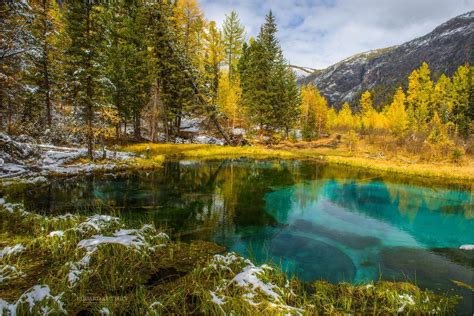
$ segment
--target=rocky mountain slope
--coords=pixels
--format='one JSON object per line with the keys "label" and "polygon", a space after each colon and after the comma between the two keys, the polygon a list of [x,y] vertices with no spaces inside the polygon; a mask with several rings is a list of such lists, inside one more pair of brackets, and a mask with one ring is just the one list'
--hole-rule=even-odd
{"label": "rocky mountain slope", "polygon": [[467,63],[473,64],[474,54],[474,10],[445,22],[426,35],[397,46],[366,52],[353,56],[323,70],[318,70],[299,80],[300,84],[312,83],[319,88],[333,106],[338,107],[345,101],[352,102],[365,90],[370,89],[374,91],[376,103],[384,102],[388,96],[400,85],[406,85],[406,78],[412,70],[420,66],[424,60],[428,63],[435,80],[440,74],[452,75],[459,65]]}

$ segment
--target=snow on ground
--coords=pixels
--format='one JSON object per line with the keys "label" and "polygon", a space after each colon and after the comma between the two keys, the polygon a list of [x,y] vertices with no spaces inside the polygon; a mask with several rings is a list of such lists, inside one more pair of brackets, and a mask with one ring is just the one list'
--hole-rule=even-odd
{"label": "snow on ground", "polygon": [[[44,177],[51,174],[68,175],[91,172],[95,170],[113,170],[116,166],[116,162],[127,160],[133,157],[132,153],[116,152],[105,149],[105,157],[112,160],[110,163],[104,164],[88,163],[82,164],[73,164],[74,160],[87,157],[87,149],[56,146],[45,144],[24,143],[15,140],[4,134],[0,134],[0,144],[2,144],[0,152],[0,179],[17,179],[21,178],[22,182],[31,183],[44,182],[48,180]],[[94,157],[98,159],[104,157],[104,151],[94,151]]]}
{"label": "snow on ground", "polygon": [[460,246],[460,249],[463,250],[474,250],[474,245],[464,245]]}
{"label": "snow on ground", "polygon": [[[29,314],[36,314],[41,311],[41,315],[60,314],[66,314],[66,310],[64,308],[64,304],[61,300],[62,293],[56,296],[52,296],[50,289],[47,285],[36,285],[21,295],[19,299],[14,303],[11,304],[0,298],[0,310],[2,316],[5,312],[6,315],[17,316],[17,308],[20,306],[25,306],[28,308]],[[34,309],[38,304],[39,308]]]}

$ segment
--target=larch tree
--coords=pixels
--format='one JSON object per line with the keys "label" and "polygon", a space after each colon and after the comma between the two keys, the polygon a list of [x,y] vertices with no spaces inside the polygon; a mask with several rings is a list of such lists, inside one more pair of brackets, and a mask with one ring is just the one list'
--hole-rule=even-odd
{"label": "larch tree", "polygon": [[231,15],[226,15],[222,29],[223,29],[223,41],[225,48],[225,60],[228,67],[228,73],[229,79],[231,82],[233,77],[236,70],[237,64],[240,57],[242,53],[242,46],[244,41],[245,33],[245,28],[241,23],[237,13],[234,9],[230,14]]}
{"label": "larch tree", "polygon": [[323,133],[327,131],[328,125],[328,112],[329,110],[326,98],[321,95],[318,89],[309,84],[302,89],[302,105],[301,109],[302,133],[303,139],[310,141],[320,137]]}
{"label": "larch tree", "polygon": [[453,103],[452,83],[450,78],[442,74],[434,86],[432,95],[431,99],[432,99],[430,112],[431,116],[437,111],[443,123],[446,123],[452,119]]}
{"label": "larch tree", "polygon": [[406,109],[406,96],[401,87],[399,87],[395,94],[392,102],[388,108],[386,113],[390,131],[394,136],[398,137],[403,138],[407,130],[408,126],[408,115]]}
{"label": "larch tree", "polygon": [[424,62],[419,69],[415,70],[410,74],[409,79],[407,95],[407,99],[411,121],[410,126],[414,131],[421,132],[426,131],[427,123],[429,119],[429,113],[431,106],[431,98],[433,87],[433,83],[430,76],[430,70],[428,64]]}
{"label": "larch tree", "polygon": [[207,85],[209,88],[209,98],[210,104],[215,105],[217,101],[218,89],[220,78],[220,69],[221,65],[225,58],[224,51],[224,47],[221,34],[219,30],[218,30],[214,21],[211,21],[207,27],[207,31],[205,35],[205,60],[204,60]]}

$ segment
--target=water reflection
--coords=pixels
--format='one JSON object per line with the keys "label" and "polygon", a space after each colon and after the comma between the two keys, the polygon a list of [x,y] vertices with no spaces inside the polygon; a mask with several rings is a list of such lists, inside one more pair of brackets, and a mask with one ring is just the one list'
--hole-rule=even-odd
{"label": "water reflection", "polygon": [[[159,226],[167,226],[173,230],[175,238],[188,239],[196,238],[212,240],[259,262],[272,260],[290,273],[294,273],[306,280],[324,279],[332,281],[360,282],[379,278],[416,281],[422,287],[445,290],[456,286],[450,280],[459,280],[474,287],[474,252],[459,251],[460,244],[474,244],[474,205],[472,193],[459,187],[428,186],[406,180],[376,176],[360,171],[300,161],[277,161],[255,162],[243,160],[209,162],[167,162],[162,170],[155,172],[137,172],[106,176],[90,176],[73,180],[60,181],[16,195],[14,199],[24,202],[28,209],[54,214],[69,212],[88,211],[92,208],[99,208],[103,211],[120,211],[120,215],[129,222],[153,221]],[[457,293],[464,294],[464,307],[472,303],[472,293],[457,287]]]}

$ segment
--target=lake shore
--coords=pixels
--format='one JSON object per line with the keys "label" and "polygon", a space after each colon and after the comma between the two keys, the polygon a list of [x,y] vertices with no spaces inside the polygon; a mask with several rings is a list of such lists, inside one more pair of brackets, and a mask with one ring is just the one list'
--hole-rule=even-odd
{"label": "lake shore", "polygon": [[358,285],[346,283],[333,284],[322,281],[304,283],[296,278],[288,278],[277,266],[257,265],[212,243],[200,241],[185,243],[173,241],[162,231],[149,224],[144,224],[133,228],[125,227],[119,218],[103,214],[86,217],[81,215],[43,216],[25,211],[21,205],[13,205],[0,198],[1,240],[1,257],[0,310],[4,313],[37,313],[41,311],[58,314],[87,312],[97,314],[119,314],[124,311],[144,315],[201,313],[208,314],[227,314],[231,312],[248,315],[273,315],[278,314],[301,315],[352,313],[367,313],[384,314],[407,313],[424,314],[431,313],[448,314],[453,312],[458,301],[456,297],[438,295],[409,283],[381,281]]}
{"label": "lake shore", "polygon": [[176,158],[199,159],[204,160],[234,158],[244,157],[254,159],[312,159],[327,163],[348,166],[361,169],[405,176],[413,176],[427,178],[436,178],[449,181],[467,183],[474,181],[474,162],[469,158],[462,165],[448,162],[433,162],[413,161],[392,155],[388,156],[363,152],[352,154],[343,148],[336,149],[326,148],[312,148],[309,144],[299,146],[288,144],[273,146],[249,146],[237,147],[196,144],[160,144],[145,143],[123,146],[120,150],[133,152],[146,157],[162,156]]}

